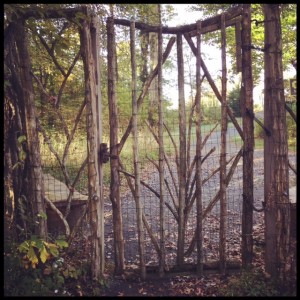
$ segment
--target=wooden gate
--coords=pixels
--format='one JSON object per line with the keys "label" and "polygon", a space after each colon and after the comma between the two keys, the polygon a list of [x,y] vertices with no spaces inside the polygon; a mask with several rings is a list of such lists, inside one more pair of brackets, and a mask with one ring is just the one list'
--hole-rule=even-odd
{"label": "wooden gate", "polygon": [[[252,262],[253,178],[253,109],[252,88],[250,6],[245,5],[217,16],[192,24],[174,28],[148,25],[143,23],[111,18],[107,20],[108,94],[110,125],[110,168],[111,172],[110,195],[111,200],[114,238],[113,249],[116,273],[122,273],[126,265],[138,265],[144,278],[148,269],[158,269],[161,275],[170,268],[195,269],[200,273],[206,268],[218,268],[222,272],[231,267],[237,267],[242,258],[244,265]],[[236,39],[236,71],[242,73],[241,94],[242,124],[237,120],[227,102],[226,29],[234,27]],[[157,64],[143,81],[139,81],[137,75],[135,30],[141,30],[141,34],[155,33],[158,39]],[[201,54],[201,35],[218,30],[221,32],[221,92],[213,79]],[[127,43],[130,50],[131,79],[129,86],[122,85],[123,81],[117,75],[117,54],[115,36],[115,25],[130,27],[130,38]],[[178,110],[168,109],[163,94],[164,64],[169,57],[176,42],[176,53],[178,88]],[[192,54],[195,58],[194,71],[196,84],[188,104],[186,100],[183,43],[187,43]],[[203,107],[203,81],[208,82],[218,103],[210,111],[210,116],[207,122]],[[128,121],[124,122],[126,116],[119,110],[120,98],[133,108]],[[155,89],[157,102],[149,108],[148,92]],[[163,36],[171,36],[164,50]],[[242,246],[242,257],[238,257],[239,246]],[[151,120],[146,116],[151,108]]]}

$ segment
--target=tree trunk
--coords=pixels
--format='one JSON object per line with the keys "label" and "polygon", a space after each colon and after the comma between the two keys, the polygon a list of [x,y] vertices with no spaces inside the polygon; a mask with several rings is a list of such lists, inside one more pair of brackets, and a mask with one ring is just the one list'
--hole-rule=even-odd
{"label": "tree trunk", "polygon": [[47,237],[47,224],[46,219],[42,216],[46,214],[45,209],[44,188],[40,154],[40,147],[36,119],[36,110],[35,105],[34,92],[31,75],[30,76],[31,65],[26,34],[24,26],[24,21],[20,20],[16,22],[15,33],[15,37],[18,54],[20,83],[22,90],[22,98],[24,105],[26,137],[29,178],[28,187],[28,198],[29,202],[32,206],[33,212],[33,222],[35,227],[34,230],[40,237],[46,239]]}

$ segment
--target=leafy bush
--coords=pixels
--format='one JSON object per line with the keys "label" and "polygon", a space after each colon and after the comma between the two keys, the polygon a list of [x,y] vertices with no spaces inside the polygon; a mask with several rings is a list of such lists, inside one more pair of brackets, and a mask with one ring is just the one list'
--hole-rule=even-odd
{"label": "leafy bush", "polygon": [[47,296],[54,295],[54,291],[64,286],[66,276],[63,272],[63,259],[60,255],[59,249],[69,246],[64,240],[57,240],[53,243],[49,243],[34,236],[32,238],[23,242],[19,246],[13,243],[7,244],[4,254],[4,292],[5,296]]}

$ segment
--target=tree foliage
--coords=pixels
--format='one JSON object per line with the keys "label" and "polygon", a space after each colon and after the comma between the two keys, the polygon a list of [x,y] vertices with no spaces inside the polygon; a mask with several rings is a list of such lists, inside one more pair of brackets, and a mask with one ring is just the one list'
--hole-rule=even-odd
{"label": "tree foliage", "polygon": [[[291,60],[296,58],[296,18],[297,4],[282,4],[281,7],[282,42],[283,52],[282,50],[283,58],[283,67],[284,71],[289,69],[291,65]],[[264,18],[261,4],[251,4],[252,34],[252,45],[257,48],[264,48]],[[242,4],[235,4],[232,3],[228,4],[196,4],[190,8],[195,11],[201,11],[203,15],[203,19],[222,13],[229,9],[234,8]],[[261,78],[260,77],[263,71],[264,65],[264,59],[263,52],[256,50],[252,50],[253,72],[253,78],[255,86]],[[235,61],[235,38],[233,28],[228,28],[226,33],[227,37],[227,42],[228,52],[234,63]],[[210,44],[215,44],[220,45],[220,35],[217,31],[213,33],[205,34],[203,38],[204,41]]]}

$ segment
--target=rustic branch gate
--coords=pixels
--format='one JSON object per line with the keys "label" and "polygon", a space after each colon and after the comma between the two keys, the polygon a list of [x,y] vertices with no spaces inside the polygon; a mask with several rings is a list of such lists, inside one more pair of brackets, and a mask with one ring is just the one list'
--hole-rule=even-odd
{"label": "rustic branch gate", "polygon": [[[80,34],[82,45],[81,51],[76,54],[66,73],[53,56],[53,51],[39,38],[64,78],[55,99],[43,88],[38,78],[29,72],[29,64],[25,69],[24,79],[33,77],[42,100],[44,96],[55,101],[53,109],[60,121],[67,140],[61,159],[41,124],[32,121],[34,109],[28,115],[28,138],[37,126],[57,161],[67,187],[66,208],[63,214],[45,197],[46,201],[60,217],[64,224],[68,235],[72,238],[66,219],[70,212],[72,199],[76,193],[74,189],[86,165],[88,165],[88,197],[92,242],[93,277],[99,278],[104,269],[104,203],[102,175],[102,164],[110,157],[111,178],[110,195],[113,214],[115,273],[123,272],[126,263],[140,265],[141,276],[145,278],[147,269],[159,269],[160,277],[171,267],[181,270],[188,268],[202,273],[204,269],[217,268],[223,273],[230,268],[239,266],[239,262],[231,260],[238,254],[229,247],[241,244],[243,265],[252,264],[253,201],[254,197],[253,162],[254,156],[252,80],[251,59],[251,20],[250,5],[244,5],[233,10],[197,23],[176,28],[153,26],[137,22],[109,18],[107,22],[108,46],[108,97],[110,120],[110,154],[102,142],[100,76],[97,50],[99,46],[97,19],[92,17],[90,22],[84,18],[80,20],[81,27]],[[117,55],[114,29],[116,24],[130,27],[131,85],[132,114],[126,128],[119,128],[118,122],[123,113],[118,111],[117,82]],[[81,53],[85,77],[85,96],[75,118],[75,125],[69,131],[58,108],[68,78]],[[242,128],[227,103],[226,29],[229,25],[234,27],[236,36],[236,59],[237,71],[242,73],[242,84],[240,93],[242,113]],[[158,33],[158,63],[140,87],[136,73],[135,30]],[[163,67],[176,41],[177,47],[178,87],[179,112],[175,124],[169,121],[169,111],[165,109],[162,93]],[[221,93],[213,80],[201,55],[201,35],[216,30],[221,30],[221,52],[222,62]],[[72,182],[66,167],[66,162],[76,129],[86,109],[87,155]],[[222,106],[218,107],[221,118],[216,118],[217,125],[203,129],[203,115],[201,111],[202,83],[205,78]],[[185,102],[183,44],[185,40],[196,58],[196,93],[189,108]],[[146,109],[145,100],[152,82],[157,76],[158,80],[157,123],[147,122],[141,113]],[[275,176],[284,182],[277,192],[279,198],[288,189],[287,154],[286,144],[280,147],[280,135],[286,138],[284,128],[282,132],[278,132],[280,159],[284,168]],[[277,216],[286,215],[286,222],[280,229],[283,233],[288,228],[289,210],[288,201],[285,197],[281,207],[277,207]],[[43,197],[40,184],[47,176],[35,174],[32,179],[36,198]],[[63,10],[64,17],[73,19],[79,13],[90,15],[86,8]],[[277,123],[284,125],[285,112],[281,103],[280,121],[268,120],[275,129]],[[50,9],[43,18],[62,18],[62,14]],[[276,254],[281,262],[289,236],[281,235],[284,251]],[[131,157],[125,152],[131,131],[133,137]],[[37,12],[27,11],[22,18],[42,18]],[[163,34],[177,35],[171,38],[163,52]],[[234,142],[234,150],[230,153],[231,135],[240,137],[241,142]],[[277,75],[268,70],[272,83],[282,71],[279,67]],[[242,177],[237,173],[243,156]],[[147,141],[143,154],[139,143]],[[128,249],[136,246],[138,252],[131,254]],[[240,225],[240,207],[238,202],[242,202],[242,221]],[[125,209],[132,210],[130,219],[125,213]],[[270,214],[268,222],[280,221],[273,219],[274,214]],[[28,140],[32,147],[37,136],[32,135],[33,140]],[[269,142],[267,152],[274,141],[265,139]],[[281,51],[272,51],[270,55],[276,55]],[[266,62],[273,61],[271,57],[266,56]],[[270,167],[271,163],[266,159],[264,163]],[[269,181],[265,188],[272,189]],[[214,228],[209,228],[208,223],[214,224]],[[110,251],[108,239],[106,251]],[[234,189],[238,192],[231,198]],[[271,232],[272,243],[276,243]],[[278,101],[283,98],[277,93]],[[146,164],[142,157],[148,158]],[[229,233],[235,231],[229,239]],[[217,254],[212,251],[217,247]],[[193,40],[196,36],[196,47]],[[266,118],[270,115],[266,110]],[[232,124],[228,124],[228,116]]]}
{"label": "rustic branch gate", "polygon": [[[239,192],[243,206],[242,235],[242,258],[244,266],[252,262],[253,176],[253,152],[254,138],[252,114],[253,110],[251,56],[251,36],[250,5],[244,6],[197,23],[176,28],[171,28],[118,19],[108,18],[107,24],[108,60],[108,97],[110,116],[110,160],[111,174],[110,199],[112,203],[114,235],[115,273],[121,273],[124,269],[124,257],[129,262],[139,264],[142,277],[146,274],[146,266],[159,265],[160,276],[170,267],[175,265],[182,269],[190,262],[196,262],[198,273],[212,265],[204,260],[204,242],[207,249],[207,237],[204,233],[207,219],[212,218],[219,219],[218,255],[219,259],[215,266],[223,272],[232,266],[236,266],[236,262],[231,262],[228,257],[228,219],[236,217],[228,214],[229,205],[227,191],[241,157],[243,157],[243,187]],[[132,115],[125,129],[119,128],[118,120],[123,112],[118,111],[117,92],[117,55],[114,25],[130,26],[130,44],[132,79],[131,87]],[[175,42],[175,38],[171,37],[163,54],[162,34],[176,34],[177,52],[179,118],[177,142],[173,130],[166,123],[167,111],[163,108],[162,93],[162,68]],[[227,80],[226,61],[226,30],[228,26],[235,26],[237,71],[242,71],[242,85],[241,94],[242,102],[243,130],[226,101]],[[145,33],[154,32],[158,34],[158,63],[143,84],[137,100],[137,85],[135,59],[135,29],[141,30]],[[204,135],[201,129],[202,119],[200,108],[201,102],[201,83],[205,77],[221,105],[221,113],[220,150],[217,145],[210,148],[206,144],[213,134],[218,137],[214,127]],[[222,87],[220,93],[200,54],[201,44],[201,35],[221,29],[222,75]],[[183,36],[189,45],[192,52],[196,57],[196,96],[192,101],[191,110],[186,112],[184,86]],[[157,125],[153,126],[146,121],[141,122],[141,113],[146,96],[152,81],[158,75]],[[143,126],[150,134],[148,146],[157,143],[156,159],[149,158],[151,149],[147,149],[148,164],[141,166],[139,143],[139,132]],[[228,157],[227,141],[228,137],[228,116],[243,143],[232,157]],[[133,157],[130,164],[135,165],[131,174],[125,165],[126,155],[122,157],[122,153],[131,131],[133,135]],[[221,164],[203,178],[203,169],[210,159],[214,161],[213,152],[219,152],[217,158]],[[207,202],[208,192],[203,186],[210,181],[216,183],[216,175],[220,173],[217,193]],[[158,171],[157,185],[152,186],[148,180],[143,180],[145,170],[152,167]],[[152,201],[157,201],[155,223],[150,224],[147,217],[151,212],[150,206]],[[138,255],[129,258],[127,251],[130,241],[135,239],[135,245],[139,250]],[[125,204],[136,210],[136,218],[124,221],[125,211]],[[134,202],[122,188],[124,178],[132,193]],[[171,141],[173,153],[168,153],[165,144],[166,137]],[[191,149],[192,130],[196,131],[196,147]],[[167,225],[172,218],[176,221],[172,231]],[[151,192],[158,200],[144,197]],[[194,251],[196,245],[197,258],[189,258]],[[195,113],[195,126],[193,129],[193,117]],[[200,66],[204,74],[201,79]],[[134,237],[135,230],[137,226],[137,237]],[[195,47],[193,37],[197,39]],[[209,214],[215,208],[215,214]],[[174,249],[176,252],[174,261]]]}

